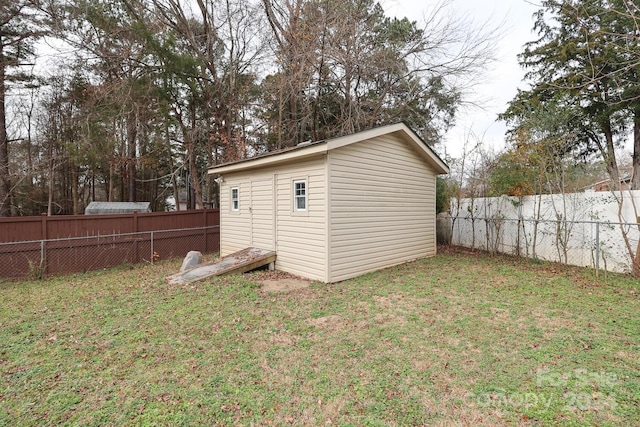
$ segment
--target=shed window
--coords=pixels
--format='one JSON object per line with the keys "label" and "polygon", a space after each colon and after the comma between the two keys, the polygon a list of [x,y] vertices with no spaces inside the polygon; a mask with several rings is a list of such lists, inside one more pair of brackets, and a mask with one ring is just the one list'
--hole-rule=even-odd
{"label": "shed window", "polygon": [[230,189],[231,197],[231,210],[234,211],[239,211],[239,188],[237,187],[233,187]]}
{"label": "shed window", "polygon": [[307,194],[306,187],[307,183],[306,180],[293,180],[294,190],[294,211],[307,211]]}

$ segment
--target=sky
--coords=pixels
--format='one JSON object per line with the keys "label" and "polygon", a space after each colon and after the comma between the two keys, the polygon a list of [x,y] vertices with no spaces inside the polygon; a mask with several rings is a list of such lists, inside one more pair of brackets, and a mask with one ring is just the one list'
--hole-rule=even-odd
{"label": "sky", "polygon": [[[517,55],[524,49],[524,44],[535,39],[533,14],[539,9],[539,2],[534,0],[447,0],[448,8],[457,15],[465,16],[476,25],[499,26],[502,34],[495,47],[496,60],[486,72],[484,83],[474,88],[473,98],[481,101],[484,108],[466,108],[460,111],[456,119],[456,126],[445,135],[446,154],[442,152],[438,154],[458,157],[462,154],[465,140],[480,141],[486,146],[498,151],[505,146],[506,124],[497,121],[497,115],[507,109],[507,104],[516,94],[518,88],[526,90],[527,86],[523,81],[524,71],[518,64]],[[439,0],[387,0],[383,4],[388,13],[400,17],[405,17],[417,21],[437,4]]]}

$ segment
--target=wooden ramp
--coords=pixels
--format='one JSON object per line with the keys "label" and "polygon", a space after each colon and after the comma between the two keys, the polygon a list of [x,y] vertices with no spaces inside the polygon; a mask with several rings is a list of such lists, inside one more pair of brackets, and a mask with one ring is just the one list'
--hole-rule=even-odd
{"label": "wooden ramp", "polygon": [[169,284],[184,284],[204,279],[212,276],[216,276],[234,273],[243,273],[268,264],[274,262],[276,258],[276,253],[277,252],[253,247],[250,247],[205,264],[201,264],[193,268],[167,277],[166,279]]}

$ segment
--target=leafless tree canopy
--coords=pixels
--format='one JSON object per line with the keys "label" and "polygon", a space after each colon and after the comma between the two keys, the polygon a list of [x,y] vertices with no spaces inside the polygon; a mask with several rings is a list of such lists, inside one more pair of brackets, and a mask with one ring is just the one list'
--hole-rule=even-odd
{"label": "leafless tree canopy", "polygon": [[0,215],[81,213],[90,200],[130,201],[149,200],[155,210],[165,209],[171,195],[177,209],[217,205],[217,184],[206,175],[206,166],[237,160],[311,139],[319,140],[404,120],[432,144],[454,123],[456,112],[491,56],[496,33],[455,15],[445,0],[420,20],[392,18],[374,0],[257,0],[245,2],[224,0],[19,0],[2,4],[0,16]]}

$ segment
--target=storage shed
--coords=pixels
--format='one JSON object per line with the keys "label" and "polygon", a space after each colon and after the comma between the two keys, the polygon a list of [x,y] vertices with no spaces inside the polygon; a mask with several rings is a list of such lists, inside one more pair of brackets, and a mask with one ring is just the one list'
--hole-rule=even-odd
{"label": "storage shed", "polygon": [[276,269],[328,283],[340,281],[372,271],[436,254],[436,214],[435,209],[436,175],[448,173],[448,166],[403,122],[324,141],[312,142],[245,160],[211,167],[208,173],[217,175],[220,186],[220,249],[223,256],[250,246],[277,251]]}
{"label": "storage shed", "polygon": [[131,213],[135,212],[144,213],[151,212],[150,202],[101,202],[91,201],[85,209],[85,215],[100,214],[112,214]]}

